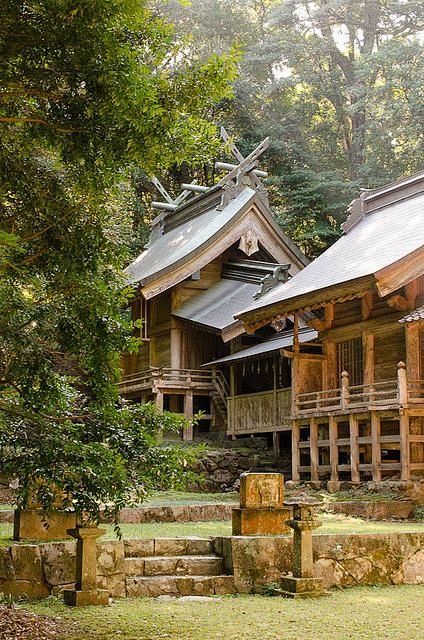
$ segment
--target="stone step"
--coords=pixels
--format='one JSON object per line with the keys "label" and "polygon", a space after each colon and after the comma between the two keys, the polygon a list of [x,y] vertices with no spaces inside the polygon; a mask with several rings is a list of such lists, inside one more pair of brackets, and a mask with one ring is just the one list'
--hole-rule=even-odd
{"label": "stone step", "polygon": [[176,596],[201,595],[205,596],[231,594],[236,592],[233,576],[226,575],[210,576],[184,576],[162,575],[163,576],[145,577],[128,577],[126,580],[126,589],[127,597],[158,597],[163,595]]}
{"label": "stone step", "polygon": [[154,556],[142,558],[125,558],[125,575],[138,577],[147,576],[175,575],[173,576],[214,576],[222,574],[224,570],[224,561],[222,557],[214,556]]}
{"label": "stone step", "polygon": [[124,546],[125,556],[132,558],[139,557],[137,558],[156,556],[175,556],[214,555],[214,542],[212,538],[185,537],[183,538],[165,538],[132,540],[130,539],[124,541]]}

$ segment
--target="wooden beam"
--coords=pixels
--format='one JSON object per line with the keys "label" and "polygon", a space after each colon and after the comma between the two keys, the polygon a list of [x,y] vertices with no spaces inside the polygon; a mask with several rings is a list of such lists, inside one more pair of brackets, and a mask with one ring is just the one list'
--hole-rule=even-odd
{"label": "wooden beam", "polygon": [[316,419],[312,418],[310,422],[310,447],[311,469],[311,481],[319,481],[319,475],[318,471],[319,463],[318,435],[318,424]]}
{"label": "wooden beam", "polygon": [[338,453],[337,438],[338,426],[334,416],[329,416],[329,429],[330,451],[330,456],[331,478],[332,481],[338,481]]}
{"label": "wooden beam", "polygon": [[362,336],[362,343],[364,358],[364,363],[363,384],[373,384],[374,380],[374,334],[363,331]]}
{"label": "wooden beam", "polygon": [[410,309],[410,306],[408,300],[402,296],[398,294],[396,294],[387,299],[387,304],[391,307],[397,309],[395,310],[404,311]]}
{"label": "wooden beam", "polygon": [[368,320],[371,316],[372,311],[373,307],[373,292],[368,290],[361,298],[361,310],[362,320]]}
{"label": "wooden beam", "polygon": [[375,412],[371,412],[371,436],[372,458],[372,478],[374,482],[381,482],[381,447],[380,438],[381,428],[380,419],[379,415]]}
{"label": "wooden beam", "polygon": [[293,421],[292,426],[292,480],[296,482],[300,480],[300,475],[299,471],[300,463],[300,453],[299,449],[300,433],[300,428],[299,424]]}
{"label": "wooden beam", "polygon": [[190,390],[188,390],[185,395],[184,402],[184,414],[189,426],[183,429],[183,440],[191,442],[193,439],[193,425],[192,421],[193,417],[193,392]]}
{"label": "wooden beam", "polygon": [[410,479],[410,449],[409,426],[409,415],[400,415],[399,426],[400,424],[400,451],[401,473],[401,479],[402,481]]}
{"label": "wooden beam", "polygon": [[359,461],[359,446],[358,442],[359,430],[358,420],[354,414],[350,414],[349,417],[350,445],[350,456],[351,478],[351,482],[360,482]]}

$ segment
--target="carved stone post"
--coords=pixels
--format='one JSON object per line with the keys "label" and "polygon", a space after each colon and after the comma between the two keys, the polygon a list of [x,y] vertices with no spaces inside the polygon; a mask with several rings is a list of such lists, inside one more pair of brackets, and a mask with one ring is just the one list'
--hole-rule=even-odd
{"label": "carved stone post", "polygon": [[305,495],[286,500],[284,504],[293,508],[293,519],[286,522],[294,530],[293,545],[293,576],[285,576],[281,578],[281,588],[277,593],[290,598],[307,598],[325,595],[322,586],[322,581],[314,577],[313,562],[312,530],[321,526],[321,522],[314,518],[314,508],[323,503]]}
{"label": "carved stone post", "polygon": [[67,605],[74,606],[101,605],[107,605],[109,601],[109,595],[107,591],[97,589],[97,553],[96,542],[98,538],[106,533],[106,529],[101,529],[97,527],[79,527],[67,530],[70,535],[77,540],[76,565],[76,581],[75,590],[64,590],[64,600]]}

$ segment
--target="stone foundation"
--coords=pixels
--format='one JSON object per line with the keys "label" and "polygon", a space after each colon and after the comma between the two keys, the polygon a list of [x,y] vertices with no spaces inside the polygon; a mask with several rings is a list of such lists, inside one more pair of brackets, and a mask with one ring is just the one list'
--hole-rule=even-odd
{"label": "stone foundation", "polygon": [[[313,535],[314,571],[315,577],[321,579],[324,587],[384,584],[424,584],[424,533],[330,535]],[[292,570],[292,539],[288,537],[265,538],[229,537],[217,539],[217,551],[226,558],[227,565],[226,569],[234,574],[235,585],[238,592],[260,592],[263,587],[271,583],[278,583],[282,575],[286,574]]]}
{"label": "stone foundation", "polygon": [[[394,534],[317,535],[313,537],[314,555],[314,575],[321,579],[324,587],[384,584],[424,584],[424,533],[398,533]],[[18,597],[39,599],[67,588],[74,589],[76,542],[70,541],[0,547],[0,592]],[[242,593],[260,592],[265,585],[279,582],[282,575],[291,571],[292,555],[292,537],[234,537],[215,538],[213,542],[217,554],[224,557],[226,574],[233,577],[236,591]],[[97,587],[116,597],[127,597],[125,565],[125,547],[133,553],[143,547],[146,554],[153,553],[153,548],[164,546],[159,540],[103,541],[98,544]],[[181,545],[185,539],[178,539]]]}

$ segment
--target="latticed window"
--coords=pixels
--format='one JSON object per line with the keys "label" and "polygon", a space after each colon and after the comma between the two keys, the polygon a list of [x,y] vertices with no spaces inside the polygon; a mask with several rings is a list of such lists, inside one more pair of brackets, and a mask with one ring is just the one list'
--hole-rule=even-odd
{"label": "latticed window", "polygon": [[349,375],[349,383],[354,386],[363,384],[363,355],[362,340],[361,337],[349,340],[337,344],[337,365],[338,381],[340,381],[341,374],[343,371],[347,371]]}

